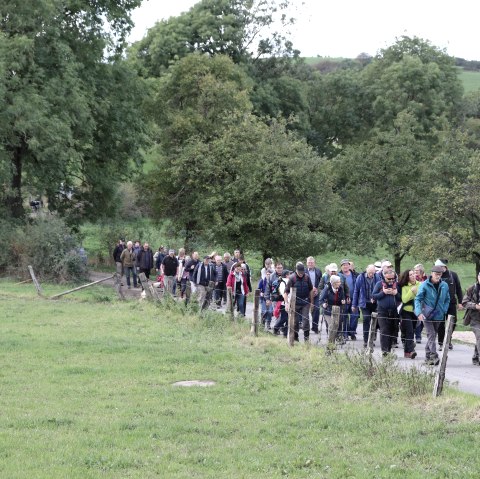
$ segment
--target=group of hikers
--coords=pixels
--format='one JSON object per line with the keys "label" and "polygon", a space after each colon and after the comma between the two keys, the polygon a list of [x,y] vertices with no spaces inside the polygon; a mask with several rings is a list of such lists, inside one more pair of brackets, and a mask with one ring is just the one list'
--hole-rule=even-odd
{"label": "group of hikers", "polygon": [[[425,362],[429,365],[439,364],[438,350],[446,347],[453,349],[452,343],[444,344],[446,319],[450,314],[454,319],[454,330],[457,322],[457,311],[465,309],[464,324],[470,324],[477,340],[472,363],[479,366],[480,334],[480,273],[476,282],[463,294],[458,274],[448,269],[448,259],[438,259],[426,274],[423,264],[417,264],[397,275],[391,262],[385,259],[368,265],[364,272],[356,272],[354,263],[346,258],[341,260],[339,269],[336,263],[329,263],[322,272],[316,265],[315,259],[310,256],[304,262],[297,262],[294,271],[286,270],[282,262],[266,259],[256,286],[260,293],[262,320],[266,331],[287,337],[291,290],[295,287],[294,340],[299,341],[299,329],[303,330],[304,341],[309,342],[310,332],[318,335],[324,321],[332,348],[337,343],[344,344],[347,340],[356,341],[358,321],[361,315],[363,322],[363,345],[367,349],[372,313],[377,313],[381,353],[386,356],[399,346],[399,333],[405,358],[413,359],[418,355],[414,347],[422,341],[422,331],[426,330]],[[143,272],[148,280],[151,270],[157,271],[155,285],[163,287],[165,292],[187,302],[195,296],[203,310],[211,305],[217,309],[227,302],[227,291],[231,288],[234,307],[240,316],[245,316],[248,294],[253,291],[252,272],[240,250],[235,250],[232,257],[227,251],[223,256],[214,252],[200,259],[198,252],[187,255],[184,248],[177,250],[160,247],[154,254],[148,244],[120,239],[113,253],[118,275],[126,277],[127,287],[131,287],[130,274],[133,278],[133,286],[137,288],[137,273]],[[336,305],[340,311],[338,326],[333,313]]]}

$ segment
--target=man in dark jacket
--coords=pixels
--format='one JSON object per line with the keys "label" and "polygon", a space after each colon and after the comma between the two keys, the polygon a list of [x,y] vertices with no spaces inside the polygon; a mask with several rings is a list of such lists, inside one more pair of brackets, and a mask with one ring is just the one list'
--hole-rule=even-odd
{"label": "man in dark jacket", "polygon": [[294,337],[295,341],[299,341],[299,336],[300,322],[302,326],[305,342],[308,342],[310,329],[309,314],[310,310],[313,305],[313,286],[309,275],[305,274],[305,267],[303,263],[299,262],[296,265],[296,270],[290,277],[287,283],[283,296],[286,307],[288,308],[288,296],[292,287],[295,287],[296,291],[294,330]]}
{"label": "man in dark jacket", "polygon": [[312,323],[311,328],[312,332],[318,334],[319,330],[318,331],[320,312],[320,306],[319,299],[321,291],[319,291],[320,283],[322,279],[322,273],[320,269],[316,267],[315,260],[312,256],[307,258],[307,275],[309,276],[313,286],[313,307],[311,315],[312,317]]}
{"label": "man in dark jacket", "polygon": [[210,263],[210,256],[206,255],[202,263],[198,263],[193,273],[193,281],[196,285],[197,289],[198,299],[201,309],[204,309],[208,306],[210,298],[209,295],[212,292],[208,289],[211,282],[215,283],[216,279],[216,271],[214,267]]}
{"label": "man in dark jacket", "polygon": [[[143,247],[139,252],[136,258],[137,266],[139,273],[144,273],[148,280],[150,276],[150,272],[153,267],[153,252],[149,246],[150,245],[146,242]],[[143,290],[143,285],[142,288]]]}
{"label": "man in dark jacket", "polygon": [[165,287],[165,291],[173,295],[174,293],[174,286],[176,283],[176,279],[178,272],[179,263],[177,258],[175,256],[175,249],[169,249],[169,254],[164,258],[161,266],[164,277]]}
{"label": "man in dark jacket", "polygon": [[226,265],[222,262],[222,258],[219,254],[215,258],[215,263],[214,267],[216,271],[216,280],[215,284],[214,297],[217,307],[221,307],[222,298],[226,297],[226,283],[228,278],[229,270]]}
{"label": "man in dark jacket", "polygon": [[[441,279],[448,284],[450,299],[450,304],[444,320],[440,324],[438,330],[438,338],[439,350],[441,351],[443,348],[445,333],[445,323],[448,315],[454,316],[453,332],[456,328],[457,316],[457,304],[459,311],[463,309],[462,301],[463,299],[463,294],[459,278],[456,272],[449,270],[448,265],[448,259],[439,259],[435,262],[435,266],[441,266],[444,270]],[[451,342],[448,346],[450,350],[454,348]]]}
{"label": "man in dark jacket", "polygon": [[394,271],[387,271],[384,275],[384,281],[378,281],[373,289],[372,296],[376,300],[377,304],[378,321],[380,326],[380,343],[383,356],[390,353],[392,348],[392,340],[395,336],[399,319],[397,305],[401,300],[401,292],[397,285]]}
{"label": "man in dark jacket", "polygon": [[371,318],[371,314],[376,311],[377,305],[375,300],[373,297],[373,291],[376,284],[375,277],[375,267],[373,263],[367,266],[366,271],[358,276],[356,280],[352,303],[352,311],[357,312],[360,308],[363,318],[363,331],[364,347],[367,347]]}
{"label": "man in dark jacket", "polygon": [[119,239],[119,240],[113,251],[113,258],[115,262],[116,266],[116,272],[119,277],[120,281],[124,273],[123,268],[123,264],[120,258],[122,252],[125,248],[125,240],[123,239]]}

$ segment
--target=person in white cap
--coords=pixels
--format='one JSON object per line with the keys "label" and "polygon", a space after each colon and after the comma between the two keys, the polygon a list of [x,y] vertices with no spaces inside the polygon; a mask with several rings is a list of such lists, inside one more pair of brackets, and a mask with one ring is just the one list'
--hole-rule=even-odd
{"label": "person in white cap", "polygon": [[431,270],[431,276],[419,286],[414,302],[415,307],[414,311],[417,316],[419,321],[423,321],[427,332],[427,341],[425,349],[426,355],[426,365],[439,365],[439,358],[436,349],[436,339],[439,326],[443,322],[445,314],[448,310],[450,302],[450,297],[448,285],[441,279],[443,271],[442,267],[438,266],[433,266]]}

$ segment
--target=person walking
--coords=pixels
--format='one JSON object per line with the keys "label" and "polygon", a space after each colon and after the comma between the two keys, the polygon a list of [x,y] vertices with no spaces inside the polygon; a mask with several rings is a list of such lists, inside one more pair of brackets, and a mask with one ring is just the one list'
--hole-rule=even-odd
{"label": "person walking", "polygon": [[[153,252],[149,246],[149,243],[145,242],[142,249],[141,249],[136,258],[136,263],[139,273],[144,273],[147,280],[150,278],[150,272],[154,265],[153,256]],[[143,285],[142,288],[143,291]]]}
{"label": "person walking", "polygon": [[398,335],[398,325],[399,317],[397,308],[397,304],[401,302],[401,296],[396,279],[396,274],[392,271],[387,271],[384,275],[384,280],[377,282],[372,293],[373,297],[377,302],[377,306],[378,320],[380,328],[380,342],[382,353],[385,356],[391,352],[394,338]]}
{"label": "person walking", "polygon": [[169,249],[169,254],[164,258],[161,266],[162,272],[164,276],[165,287],[165,291],[173,295],[174,293],[174,287],[176,283],[176,279],[178,272],[179,264],[178,260],[175,256],[175,249]]}
{"label": "person walking", "polygon": [[320,283],[322,280],[322,273],[320,269],[316,267],[316,263],[314,258],[311,256],[307,258],[307,270],[306,272],[309,276],[313,286],[313,307],[311,310],[311,331],[318,335],[319,332],[320,306]]}
{"label": "person walking", "polygon": [[406,270],[400,275],[398,284],[401,289],[401,297],[402,305],[400,314],[402,335],[405,339],[404,344],[404,357],[407,358],[413,359],[418,355],[415,351],[414,331],[416,330],[417,320],[414,311],[414,301],[419,287],[421,283],[417,280],[416,275],[414,270]]}
{"label": "person walking", "polygon": [[439,358],[436,349],[436,342],[438,330],[450,305],[450,295],[448,285],[441,278],[444,271],[443,267],[439,266],[433,266],[431,270],[431,274],[427,280],[420,284],[414,302],[414,311],[417,316],[419,321],[423,321],[427,335],[427,341],[425,349],[426,355],[426,365],[439,365]]}
{"label": "person walking", "polygon": [[376,269],[373,263],[367,266],[367,267],[365,272],[358,275],[355,285],[352,302],[352,312],[361,311],[363,319],[363,338],[364,348],[367,348],[370,329],[371,317],[372,313],[376,311],[377,307],[377,303],[373,296],[373,291],[376,283],[375,278]]}
{"label": "person walking", "polygon": [[130,272],[133,277],[133,285],[135,289],[137,286],[136,259],[136,255],[133,249],[133,245],[132,241],[127,241],[127,248],[123,250],[120,257],[125,273],[128,290],[131,288],[130,276]]}
{"label": "person walking", "polygon": [[[463,307],[462,305],[463,293],[459,278],[456,272],[449,270],[448,265],[448,259],[438,259],[435,263],[436,266],[441,266],[444,270],[441,279],[448,284],[450,299],[449,309],[445,315],[444,321],[440,324],[438,332],[438,342],[439,350],[441,351],[444,345],[445,329],[446,320],[448,315],[452,315],[454,319],[453,328],[454,332],[456,328],[457,316],[457,308],[462,311]],[[448,346],[450,350],[454,348],[451,342]]]}
{"label": "person walking", "polygon": [[472,364],[476,366],[480,365],[479,357],[480,345],[480,271],[477,276],[477,280],[475,284],[468,288],[462,300],[462,304],[465,310],[464,325],[470,326],[475,335],[476,343],[472,360]]}
{"label": "person walking", "polygon": [[292,287],[296,288],[295,308],[294,329],[294,340],[299,342],[299,334],[300,324],[302,324],[303,333],[305,342],[308,342],[309,338],[310,328],[309,313],[313,306],[313,286],[309,275],[305,274],[305,266],[301,261],[296,264],[295,272],[289,277],[283,296],[284,296],[285,309],[289,307],[289,297]]}
{"label": "person walking", "polygon": [[[340,314],[342,313],[342,309],[346,303],[346,294],[340,277],[336,275],[332,275],[320,295],[320,304],[322,304],[324,315],[328,331],[332,331],[332,306],[340,306]],[[329,339],[330,346],[334,347],[335,336],[343,345],[345,341],[342,333],[339,333],[337,327],[337,331],[329,333],[329,338],[334,338],[330,341]]]}
{"label": "person walking", "polygon": [[245,317],[246,299],[249,292],[246,276],[244,275],[241,261],[234,264],[232,271],[229,274],[227,281],[227,288],[231,287],[234,300],[234,306],[235,304],[239,315]]}

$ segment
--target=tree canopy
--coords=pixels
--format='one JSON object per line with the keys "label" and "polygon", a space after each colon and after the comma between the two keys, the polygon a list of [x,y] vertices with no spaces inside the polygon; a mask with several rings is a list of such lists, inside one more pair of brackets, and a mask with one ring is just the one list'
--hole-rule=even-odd
{"label": "tree canopy", "polygon": [[124,46],[125,37],[131,26],[129,12],[140,4],[140,0],[124,0],[120,2],[101,0],[94,2],[86,0],[26,0],[22,2],[3,0],[0,4],[0,55],[2,67],[0,81],[3,107],[0,116],[0,125],[3,132],[0,161],[7,172],[2,201],[14,217],[23,217],[24,198],[29,195],[46,195],[52,208],[74,212],[72,219],[89,211],[98,213],[98,204],[108,199],[116,181],[127,176],[135,159],[139,162],[138,148],[145,143],[146,125],[138,111],[145,91],[140,81],[118,57]]}

